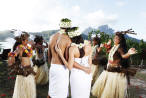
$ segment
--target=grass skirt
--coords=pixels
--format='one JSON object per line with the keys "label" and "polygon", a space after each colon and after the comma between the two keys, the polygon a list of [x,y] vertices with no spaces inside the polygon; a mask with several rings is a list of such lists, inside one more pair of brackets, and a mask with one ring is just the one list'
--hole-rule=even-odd
{"label": "grass skirt", "polygon": [[127,95],[127,80],[126,76],[122,73],[113,72],[103,71],[99,77],[96,81],[92,88],[91,92],[93,96],[97,96],[99,98],[125,98]]}
{"label": "grass skirt", "polygon": [[104,66],[96,65],[92,64],[91,68],[92,80],[92,86],[94,84],[97,79],[100,75],[104,68],[102,67]]}
{"label": "grass skirt", "polygon": [[45,62],[45,64],[39,67],[38,66],[34,66],[34,70],[36,73],[35,77],[36,83],[37,84],[41,84],[42,85],[47,83],[49,79],[48,73],[49,73],[47,64]]}
{"label": "grass skirt", "polygon": [[15,83],[14,91],[13,96],[12,98],[36,98],[36,87],[34,75],[29,75],[26,77],[21,75],[17,75]]}

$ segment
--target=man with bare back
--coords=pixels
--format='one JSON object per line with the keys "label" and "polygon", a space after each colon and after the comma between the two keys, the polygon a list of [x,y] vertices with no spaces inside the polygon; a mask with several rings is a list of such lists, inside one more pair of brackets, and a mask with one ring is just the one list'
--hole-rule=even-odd
{"label": "man with bare back", "polygon": [[[65,67],[62,61],[59,56],[55,50],[55,47],[57,43],[57,41],[61,34],[65,33],[66,29],[71,27],[71,20],[67,19],[62,19],[60,24],[60,28],[61,28],[59,32],[51,36],[49,43],[48,50],[48,60],[51,65],[49,75],[49,87],[48,98],[50,97],[53,98],[67,98],[69,82],[69,72],[68,68]],[[64,53],[66,46],[67,48],[68,43],[70,43],[70,40],[69,39],[64,42],[62,42],[62,46],[61,48]],[[68,21],[65,21],[66,20]]]}

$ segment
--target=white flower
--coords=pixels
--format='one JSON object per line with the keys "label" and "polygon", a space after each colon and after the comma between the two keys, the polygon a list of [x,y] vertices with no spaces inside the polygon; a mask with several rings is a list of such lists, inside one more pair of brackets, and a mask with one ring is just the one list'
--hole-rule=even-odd
{"label": "white flower", "polygon": [[96,34],[92,34],[91,36],[92,38],[96,37]]}
{"label": "white flower", "polygon": [[61,34],[65,34],[66,33],[65,30],[62,29],[58,32]]}
{"label": "white flower", "polygon": [[73,31],[75,32],[68,32],[69,37],[72,38],[76,36],[82,35],[81,34],[81,32],[77,31]]}
{"label": "white flower", "polygon": [[96,35],[100,38],[102,36],[99,34]]}
{"label": "white flower", "polygon": [[87,45],[89,44],[89,41],[88,40],[84,40],[84,44]]}
{"label": "white flower", "polygon": [[72,43],[71,46],[76,46],[78,44]]}
{"label": "white flower", "polygon": [[72,43],[71,46],[77,46],[79,48],[83,48],[85,45],[82,43],[78,44]]}
{"label": "white flower", "polygon": [[71,27],[71,22],[62,22],[58,25],[63,28],[67,28]]}

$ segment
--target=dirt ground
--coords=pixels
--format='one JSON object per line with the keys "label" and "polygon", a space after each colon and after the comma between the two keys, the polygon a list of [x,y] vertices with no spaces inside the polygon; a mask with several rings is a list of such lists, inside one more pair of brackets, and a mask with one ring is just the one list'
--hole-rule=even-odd
{"label": "dirt ground", "polygon": [[[139,69],[136,75],[134,76],[136,77],[131,77],[131,85],[128,87],[129,95],[130,98],[146,98],[146,69]],[[12,98],[14,88],[15,78],[17,77],[13,76],[10,76],[8,75],[7,64],[6,62],[0,62],[0,98]],[[48,93],[48,84],[42,86],[41,85],[37,85],[37,98],[46,98],[46,97]],[[96,98],[92,96],[91,96],[90,98]]]}

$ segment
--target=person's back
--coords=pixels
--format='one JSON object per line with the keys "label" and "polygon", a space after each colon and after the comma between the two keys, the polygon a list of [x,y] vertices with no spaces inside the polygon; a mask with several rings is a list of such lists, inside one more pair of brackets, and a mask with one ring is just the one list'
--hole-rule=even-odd
{"label": "person's back", "polygon": [[66,45],[67,42],[64,40],[64,36],[60,36],[63,34],[57,33],[53,35],[50,40],[49,45],[49,51],[47,51],[51,54],[47,56],[52,56],[47,58],[51,58],[50,64],[51,63],[49,74],[49,90],[48,95],[52,98],[62,98],[60,97],[64,98],[67,97],[68,90],[69,80],[69,72],[68,68],[66,68],[59,56],[55,50],[55,46],[57,45],[58,41],[59,38],[60,40],[59,39],[60,47],[61,45],[63,51],[65,51]]}
{"label": "person's back", "polygon": [[69,72],[68,68],[65,67],[64,63],[63,63],[55,49],[55,47],[58,43],[61,48],[63,52],[64,55],[64,53],[66,48],[69,42],[70,42],[68,36],[64,34],[66,30],[66,29],[71,27],[71,20],[70,20],[66,18],[64,19],[62,19],[60,25],[60,31],[52,36],[51,36],[48,49],[48,62],[50,63],[49,78],[49,88],[48,97],[55,98],[67,98],[69,82]]}
{"label": "person's back", "polygon": [[[79,61],[76,61],[77,60],[81,59],[82,61],[84,63],[81,64],[80,62],[79,64],[83,65],[87,67],[91,67],[89,66],[88,66],[90,62],[89,59],[90,58],[92,49],[90,44],[86,45],[85,45],[83,49],[85,53],[85,55],[81,58],[80,57],[80,53],[79,48],[75,46],[74,46],[70,48],[74,48],[74,52],[75,50],[74,54],[75,52],[74,56],[76,63],[77,62]],[[87,66],[85,65],[83,64],[87,64]]]}
{"label": "person's back", "polygon": [[57,43],[60,47],[64,55],[64,53],[67,47],[71,42],[68,36],[64,34],[61,34],[57,33],[50,38],[49,48],[50,46],[50,51],[52,56],[51,61],[52,64],[57,64],[64,65],[62,61],[59,56],[55,50],[55,47]]}
{"label": "person's back", "polygon": [[[90,90],[91,86],[92,75],[90,74],[85,73],[83,70],[80,70],[76,68],[72,68],[70,76],[71,93],[71,97],[74,98],[89,98],[90,94]],[[89,67],[90,69],[91,65],[91,57],[92,49],[90,44],[86,45],[83,48],[84,53],[83,57],[80,57],[82,52],[79,51],[79,47],[75,46],[70,47],[73,48],[74,52],[74,61],[85,67]]]}

